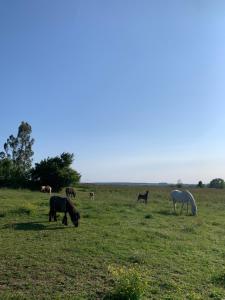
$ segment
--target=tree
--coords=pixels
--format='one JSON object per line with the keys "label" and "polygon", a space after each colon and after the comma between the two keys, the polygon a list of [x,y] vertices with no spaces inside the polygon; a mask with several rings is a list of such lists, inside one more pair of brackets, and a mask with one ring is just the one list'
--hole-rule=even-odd
{"label": "tree", "polygon": [[209,187],[212,188],[223,188],[225,187],[225,183],[223,179],[219,178],[215,178],[217,179],[213,179],[209,184]]}
{"label": "tree", "polygon": [[182,188],[183,186],[183,184],[180,178],[177,182],[177,188]]}
{"label": "tree", "polygon": [[197,187],[202,188],[204,187],[204,185],[202,181],[199,181]]}
{"label": "tree", "polygon": [[31,168],[32,162],[32,157],[34,153],[32,150],[32,147],[34,143],[34,139],[31,136],[32,129],[30,125],[26,122],[21,122],[20,127],[19,125],[17,137],[10,135],[6,142],[4,146],[5,153],[8,159],[12,160],[14,167],[18,169],[21,173],[23,173],[27,172]]}
{"label": "tree", "polygon": [[14,172],[13,164],[11,160],[9,158],[5,157],[1,157],[0,162],[0,186],[10,186],[12,184],[12,180]]}
{"label": "tree", "polygon": [[31,168],[32,162],[32,158],[33,154],[32,148],[34,140],[31,136],[32,129],[30,125],[26,122],[21,122],[18,128],[18,132],[16,137],[10,135],[4,145],[4,151],[0,152],[0,168],[1,184],[3,185],[19,187],[25,186],[30,176],[29,172]]}
{"label": "tree", "polygon": [[34,168],[31,171],[31,175],[32,181],[36,187],[40,187],[42,185],[50,185],[55,191],[59,191],[63,187],[77,183],[80,179],[81,175],[76,171],[71,168],[71,164],[73,163],[74,159],[74,155],[69,153],[62,153],[61,155],[51,158],[44,159],[40,163],[36,163]]}

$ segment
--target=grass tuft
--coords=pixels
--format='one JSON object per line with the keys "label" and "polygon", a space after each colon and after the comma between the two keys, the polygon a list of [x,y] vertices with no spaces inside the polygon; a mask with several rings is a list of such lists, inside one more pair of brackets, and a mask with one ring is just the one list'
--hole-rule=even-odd
{"label": "grass tuft", "polygon": [[215,284],[222,286],[224,289],[225,287],[225,271],[222,272],[213,276],[212,278],[212,282]]}
{"label": "grass tuft", "polygon": [[32,204],[29,203],[25,204],[22,206],[12,210],[11,212],[12,214],[23,215],[29,215],[33,214],[36,210],[36,207]]}
{"label": "grass tuft", "polygon": [[195,226],[193,225],[184,225],[182,229],[182,232],[194,234],[197,232]]}
{"label": "grass tuft", "polygon": [[115,266],[109,266],[108,271],[109,269],[109,272],[112,277],[114,284],[113,290],[105,297],[105,299],[122,300],[136,300],[141,299],[142,295],[143,296],[148,285],[148,283],[144,277],[145,274],[136,268],[131,268]]}

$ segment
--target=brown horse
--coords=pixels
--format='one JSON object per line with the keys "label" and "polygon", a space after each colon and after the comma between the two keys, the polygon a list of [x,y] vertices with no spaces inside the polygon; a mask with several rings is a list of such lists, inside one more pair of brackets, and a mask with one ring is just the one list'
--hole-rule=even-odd
{"label": "brown horse", "polygon": [[65,190],[67,198],[68,197],[74,197],[75,199],[76,195],[76,192],[73,187],[67,187]]}
{"label": "brown horse", "polygon": [[48,185],[46,186],[41,186],[41,192],[46,192],[50,194],[51,194],[52,190],[52,187]]}
{"label": "brown horse", "polygon": [[149,191],[147,190],[146,192],[142,194],[143,193],[139,193],[138,196],[137,201],[143,200],[145,203],[146,204],[147,204]]}
{"label": "brown horse", "polygon": [[50,205],[49,217],[49,221],[50,223],[53,217],[54,221],[57,221],[56,212],[64,212],[64,216],[61,224],[68,225],[67,218],[67,212],[69,213],[71,220],[76,228],[79,224],[80,215],[78,211],[76,210],[74,205],[71,200],[65,197],[56,196],[52,196],[49,203]]}

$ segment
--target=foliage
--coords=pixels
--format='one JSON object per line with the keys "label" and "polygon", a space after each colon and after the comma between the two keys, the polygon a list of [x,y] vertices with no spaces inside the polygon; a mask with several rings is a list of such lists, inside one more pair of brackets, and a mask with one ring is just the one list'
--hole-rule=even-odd
{"label": "foliage", "polygon": [[36,163],[34,168],[31,171],[31,179],[34,184],[38,187],[42,185],[50,185],[55,191],[59,191],[63,187],[77,183],[80,179],[80,174],[71,168],[71,164],[72,164],[74,159],[74,155],[69,153],[62,153],[62,155],[51,158],[44,159],[40,163]]}
{"label": "foliage", "polygon": [[30,125],[26,122],[21,122],[20,127],[19,125],[17,136],[15,137],[12,135],[8,138],[6,144],[5,142],[4,147],[5,153],[8,159],[12,160],[14,166],[21,170],[23,172],[24,172],[28,171],[31,167],[32,161],[32,157],[34,153],[32,150],[32,147],[34,143],[34,139],[31,136],[32,129]]}
{"label": "foliage", "polygon": [[225,287],[225,272],[223,272],[225,271],[221,272],[218,274],[214,274],[212,278],[212,282],[214,283],[222,286]]}
{"label": "foliage", "polygon": [[199,181],[197,187],[202,188],[204,187],[204,185],[202,181]]}
{"label": "foliage", "polygon": [[147,287],[147,282],[143,275],[143,272],[138,271],[137,266],[136,268],[132,267],[128,268],[127,267],[123,267],[109,266],[108,269],[110,273],[113,278],[115,286],[111,297],[112,299],[131,300],[136,300],[140,299],[143,295]]}
{"label": "foliage", "polygon": [[182,188],[183,186],[183,184],[180,178],[177,182],[177,186],[176,184],[177,188]]}
{"label": "foliage", "polygon": [[223,179],[219,178],[215,178],[217,179],[213,179],[209,184],[209,187],[212,188],[221,188],[221,189],[225,187],[225,183]]}
{"label": "foliage", "polygon": [[29,178],[29,172],[31,167],[33,154],[32,148],[34,140],[31,136],[32,129],[30,125],[26,122],[21,122],[20,127],[19,125],[17,136],[10,135],[4,145],[4,151],[0,152],[0,186],[9,186],[20,187],[24,186]]}

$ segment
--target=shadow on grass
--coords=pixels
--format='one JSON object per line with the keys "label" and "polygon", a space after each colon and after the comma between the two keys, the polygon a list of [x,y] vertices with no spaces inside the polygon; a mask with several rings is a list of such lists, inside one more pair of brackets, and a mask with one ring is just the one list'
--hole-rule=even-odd
{"label": "shadow on grass", "polygon": [[56,230],[61,229],[70,228],[70,226],[66,226],[62,225],[61,226],[57,225],[53,227],[50,227],[47,225],[41,223],[48,223],[47,221],[45,222],[39,223],[35,222],[17,223],[13,223],[7,224],[4,226],[2,227],[5,229],[11,229],[25,231],[34,231],[51,230]]}
{"label": "shadow on grass", "polygon": [[175,216],[179,214],[172,212],[174,211],[166,210],[161,210],[157,211],[157,213],[162,215]]}
{"label": "shadow on grass", "polygon": [[194,216],[190,213],[186,214],[186,212],[179,213],[181,212],[179,210],[176,212],[168,210],[160,210],[155,213],[157,213],[162,215],[173,216],[178,216],[185,217],[183,216],[188,217],[192,217]]}
{"label": "shadow on grass", "polygon": [[212,276],[212,283],[216,285],[218,285],[224,288],[225,286],[225,273],[223,270],[223,272],[216,274]]}

